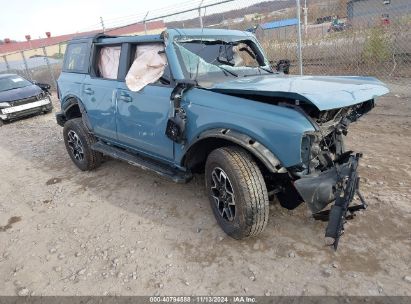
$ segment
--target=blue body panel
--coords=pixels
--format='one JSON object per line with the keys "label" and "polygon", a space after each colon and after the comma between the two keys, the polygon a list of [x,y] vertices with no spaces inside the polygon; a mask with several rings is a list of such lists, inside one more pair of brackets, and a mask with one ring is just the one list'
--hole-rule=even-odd
{"label": "blue body panel", "polygon": [[61,99],[61,109],[65,109],[67,103],[70,98],[75,98],[81,101],[82,90],[85,76],[84,74],[70,73],[66,73],[62,72],[58,79],[58,85],[60,93]]}
{"label": "blue body panel", "polygon": [[[117,98],[117,113],[116,117],[117,133],[117,140],[124,145],[167,162],[173,162],[173,141],[165,136],[165,132],[170,110],[170,96],[173,88],[159,85],[148,85],[138,92],[130,92],[124,82],[120,82]],[[131,99],[123,100],[121,94]]]}
{"label": "blue body panel", "polygon": [[88,75],[84,78],[84,81],[82,86],[81,99],[87,111],[88,117],[94,132],[97,136],[109,139],[116,139],[117,136],[116,131],[116,97],[115,95],[117,91],[118,81],[98,78],[93,78]]}
{"label": "blue body panel", "polygon": [[314,127],[303,114],[292,109],[281,107],[221,94],[202,89],[198,89],[194,88],[186,93],[183,106],[186,111],[188,117],[186,129],[188,144],[180,149],[176,149],[176,161],[179,162],[183,156],[191,142],[195,140],[198,135],[207,130],[217,128],[228,128],[247,135],[259,142],[271,151],[280,161],[285,166],[290,166],[300,162],[300,154],[301,138],[304,132],[310,131],[314,131]]}
{"label": "blue body panel", "polygon": [[257,93],[261,95],[290,98],[296,100],[305,101],[314,105],[320,110],[327,110],[344,107],[370,100],[390,92],[383,83],[376,79],[371,77],[331,76],[291,76],[275,74],[270,75],[240,78],[218,83],[210,88],[221,92],[252,93]]}

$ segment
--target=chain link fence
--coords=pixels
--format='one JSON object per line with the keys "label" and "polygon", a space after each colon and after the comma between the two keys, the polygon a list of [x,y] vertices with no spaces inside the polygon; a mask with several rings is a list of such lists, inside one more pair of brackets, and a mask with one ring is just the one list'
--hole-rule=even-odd
{"label": "chain link fence", "polygon": [[308,8],[308,24],[303,31],[303,55],[304,73],[309,74],[344,75],[370,75],[385,79],[397,77],[411,77],[411,1],[407,0],[365,0],[361,1],[337,1],[333,4],[325,2],[314,4]]}
{"label": "chain link fence", "polygon": [[[0,74],[17,74],[25,78],[38,83],[46,83],[51,85],[52,89],[56,89],[56,80],[60,74],[66,45],[66,43],[55,46],[24,50],[4,55],[0,55]],[[58,53],[49,53],[54,49],[58,49]]]}
{"label": "chain link fence", "polygon": [[[290,74],[299,74],[299,62],[301,58],[304,75],[368,75],[387,80],[399,77],[411,77],[411,0],[300,0],[301,8],[300,21],[297,17],[297,0],[266,1],[258,0],[195,0],[159,10],[144,12],[137,16],[130,16],[106,22],[106,30],[126,26],[132,23],[140,23],[145,26],[150,22],[162,20],[167,28],[217,28],[243,30],[255,33],[270,60],[274,62],[284,59],[291,60]],[[65,47],[64,43],[56,46],[25,50],[10,54],[0,56],[0,73],[16,73],[34,81],[48,83],[55,87],[55,80],[60,73]],[[298,24],[301,24],[301,43],[302,55],[299,59]],[[97,24],[91,30],[99,30]]]}
{"label": "chain link fence", "polygon": [[[384,79],[400,77],[411,77],[411,0],[361,0],[343,1],[339,0],[305,1],[301,0],[301,13],[302,55],[303,73],[309,75],[369,75]],[[275,62],[281,59],[287,59],[291,61],[290,73],[298,75],[298,25],[296,1],[253,1],[237,0],[233,6],[237,9],[227,12],[219,12],[219,6],[212,7],[207,11],[208,15],[203,21],[207,27],[226,28],[253,31],[263,46],[269,59]]]}

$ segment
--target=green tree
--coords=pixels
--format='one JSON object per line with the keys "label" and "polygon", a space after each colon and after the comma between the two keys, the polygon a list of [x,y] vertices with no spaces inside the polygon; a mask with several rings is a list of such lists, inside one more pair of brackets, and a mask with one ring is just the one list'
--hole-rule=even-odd
{"label": "green tree", "polygon": [[382,28],[376,27],[371,30],[370,35],[366,39],[362,55],[365,61],[369,63],[375,63],[384,62],[390,59],[391,55],[390,49],[389,47],[390,43],[389,39],[385,34]]}

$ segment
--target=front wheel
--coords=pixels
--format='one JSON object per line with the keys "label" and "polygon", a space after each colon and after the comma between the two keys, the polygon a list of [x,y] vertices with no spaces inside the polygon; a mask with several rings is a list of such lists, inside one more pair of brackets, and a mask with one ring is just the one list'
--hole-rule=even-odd
{"label": "front wheel", "polygon": [[266,185],[260,170],[251,156],[244,150],[238,147],[224,147],[215,150],[209,154],[206,164],[205,173],[206,187],[213,212],[221,228],[230,236],[236,239],[241,239],[257,235],[263,231],[268,221],[269,209],[269,203]]}
{"label": "front wheel", "polygon": [[65,123],[63,130],[63,135],[66,148],[69,155],[72,160],[79,169],[83,171],[88,171],[92,170],[96,168],[101,164],[102,154],[91,149],[91,145],[96,141],[93,135],[89,133],[83,123],[82,118],[76,118],[70,120]]}

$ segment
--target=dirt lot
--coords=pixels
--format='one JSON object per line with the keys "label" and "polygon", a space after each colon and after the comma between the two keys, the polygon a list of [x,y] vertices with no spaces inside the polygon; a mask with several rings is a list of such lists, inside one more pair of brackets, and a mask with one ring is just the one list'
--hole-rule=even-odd
{"label": "dirt lot", "polygon": [[373,112],[351,127],[348,140],[348,146],[364,153],[360,170],[364,178],[363,193],[370,205],[368,210],[349,223],[336,253],[323,245],[325,223],[311,220],[304,205],[291,212],[274,203],[270,207],[270,221],[264,233],[258,238],[240,241],[228,238],[217,225],[204,192],[202,176],[197,176],[188,185],[177,185],[124,163],[112,160],[105,162],[97,171],[84,173],[76,168],[67,155],[62,138],[62,129],[55,124],[54,114],[33,117],[5,125],[0,128],[0,295],[26,294],[43,295],[275,295],[411,295],[411,151],[411,90],[405,81],[403,85],[391,85],[392,91],[389,96],[382,98]]}

